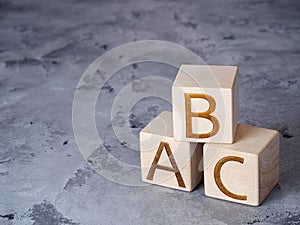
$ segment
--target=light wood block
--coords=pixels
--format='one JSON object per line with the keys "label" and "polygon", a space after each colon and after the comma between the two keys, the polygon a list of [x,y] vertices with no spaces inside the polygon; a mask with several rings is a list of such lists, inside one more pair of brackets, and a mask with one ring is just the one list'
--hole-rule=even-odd
{"label": "light wood block", "polygon": [[254,206],[260,205],[273,188],[278,183],[279,175],[279,135],[277,131],[245,125],[238,125],[234,144],[218,144],[208,143],[204,145],[204,178],[205,194],[208,196]]}
{"label": "light wood block", "polygon": [[174,126],[174,136],[175,140],[179,141],[198,142],[203,143],[207,142],[222,143],[231,143],[233,142],[239,115],[238,94],[238,81],[237,79],[238,67],[234,66],[215,66],[193,65],[182,65],[179,70],[176,78],[172,87],[173,122]]}
{"label": "light wood block", "polygon": [[202,157],[202,144],[182,142],[178,142],[174,140],[173,133],[172,112],[163,112],[157,117],[140,132],[140,152],[141,164],[142,180],[146,182],[159,185],[173,188],[186,191],[191,191],[203,180],[203,170],[200,164]]}

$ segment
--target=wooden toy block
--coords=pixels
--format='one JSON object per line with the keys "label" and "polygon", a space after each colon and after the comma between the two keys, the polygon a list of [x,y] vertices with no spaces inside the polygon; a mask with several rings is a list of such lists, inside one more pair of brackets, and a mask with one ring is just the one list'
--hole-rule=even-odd
{"label": "wooden toy block", "polygon": [[208,196],[254,206],[260,205],[273,188],[278,183],[279,175],[279,135],[277,131],[245,125],[238,125],[234,144],[218,144],[208,143],[204,145],[204,150],[203,154],[204,162],[204,178],[205,194]]}
{"label": "wooden toy block", "polygon": [[163,112],[157,117],[140,132],[140,150],[141,164],[142,180],[150,183],[173,188],[186,191],[191,191],[202,181],[203,177],[202,166],[199,165],[202,158],[202,144],[182,142],[175,141],[173,137],[173,133],[172,112]]}
{"label": "wooden toy block", "polygon": [[238,94],[238,81],[237,79],[238,67],[234,66],[217,66],[195,65],[182,65],[179,70],[176,78],[172,87],[173,122],[174,126],[174,137],[177,141],[200,142],[231,143],[233,142],[239,115]]}

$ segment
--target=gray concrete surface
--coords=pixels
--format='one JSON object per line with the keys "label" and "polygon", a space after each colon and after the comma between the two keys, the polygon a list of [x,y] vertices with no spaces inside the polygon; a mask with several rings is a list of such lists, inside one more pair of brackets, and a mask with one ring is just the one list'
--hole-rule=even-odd
{"label": "gray concrete surface", "polygon": [[[84,0],[20,1],[0,0],[0,224],[32,224],[36,225],[57,224],[270,224],[300,224],[299,202],[300,148],[299,94],[300,18],[300,1],[257,0],[251,1],[230,0],[202,1],[149,1],[139,0],[132,1],[116,0],[108,1]],[[156,186],[136,187],[125,186],[110,181],[95,173],[84,160],[75,143],[72,128],[72,101],[76,86],[87,66],[103,53],[121,44],[143,39],[157,39],[178,43],[194,51],[209,64],[240,65],[240,122],[278,130],[281,135],[280,182],[260,207],[251,207],[205,197],[202,183],[192,194]],[[173,79],[177,71],[170,67],[148,63],[141,63],[124,69],[116,74],[117,79],[111,81],[105,93],[107,104],[111,104],[122,83],[153,73]],[[120,160],[133,165],[139,165],[139,153],[131,150],[111,135],[110,120],[108,116],[97,120],[99,132],[105,136],[106,148]],[[135,105],[129,119],[135,134],[162,110],[170,109],[170,105],[156,98],[149,98]]]}

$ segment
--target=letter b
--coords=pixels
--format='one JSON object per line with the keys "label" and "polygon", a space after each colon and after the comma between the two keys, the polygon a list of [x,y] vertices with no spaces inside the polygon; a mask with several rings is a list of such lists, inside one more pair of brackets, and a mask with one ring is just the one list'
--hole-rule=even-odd
{"label": "letter b", "polygon": [[[219,124],[218,120],[214,116],[210,115],[216,108],[216,103],[213,97],[203,94],[197,94],[185,93],[185,99],[186,119],[186,137],[189,138],[208,138],[216,134],[219,130]],[[197,134],[193,133],[192,128],[192,118],[195,117],[199,117],[207,119],[211,121],[213,125],[213,127],[211,131],[207,133],[201,134]],[[207,100],[209,104],[209,108],[207,111],[203,112],[192,112],[191,101],[192,98],[201,98]]]}

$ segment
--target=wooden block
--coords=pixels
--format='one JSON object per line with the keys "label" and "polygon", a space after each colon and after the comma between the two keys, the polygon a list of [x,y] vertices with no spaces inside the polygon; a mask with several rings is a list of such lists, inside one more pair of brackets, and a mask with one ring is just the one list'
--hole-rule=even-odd
{"label": "wooden block", "polygon": [[150,183],[191,192],[203,179],[203,168],[199,166],[202,158],[202,144],[182,142],[178,142],[174,140],[173,135],[172,112],[163,112],[157,117],[140,132],[140,150],[141,164],[142,180]]}
{"label": "wooden block", "polygon": [[172,88],[173,121],[174,127],[174,138],[178,141],[199,142],[232,143],[234,139],[239,113],[238,98],[238,81],[237,79],[238,67],[234,66],[215,66],[193,65],[182,65],[178,72]]}
{"label": "wooden block", "polygon": [[238,125],[234,144],[217,144],[209,143],[204,145],[204,178],[205,194],[208,196],[240,203],[255,206],[260,205],[278,182],[279,176],[279,135],[277,131],[245,125]]}

